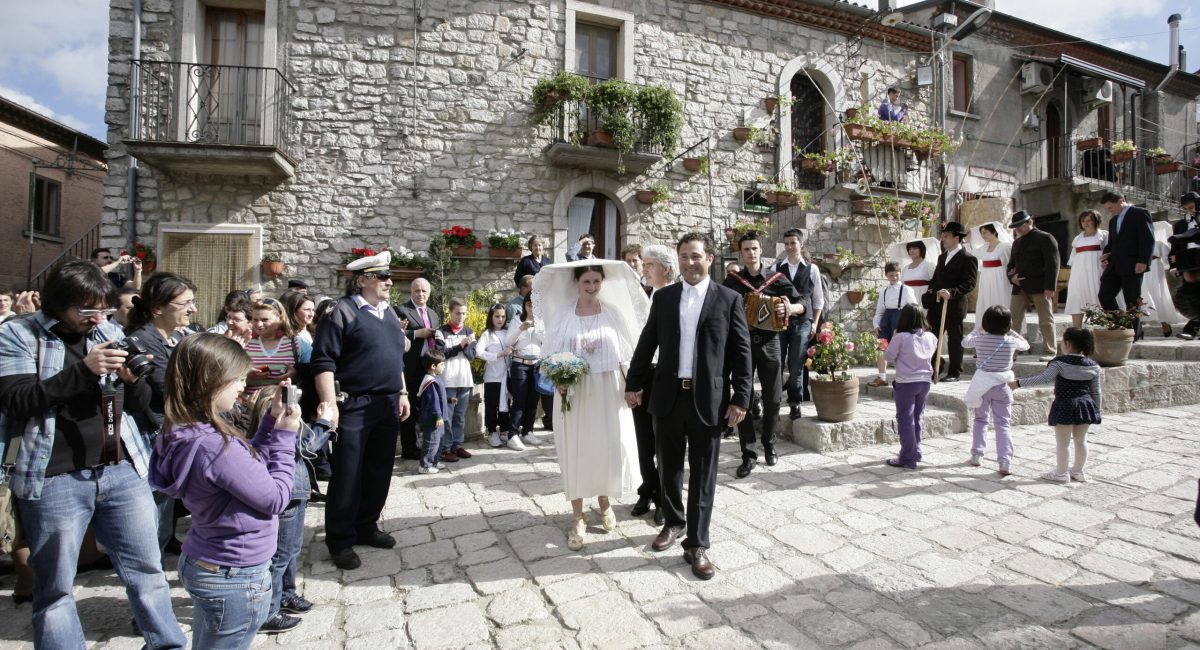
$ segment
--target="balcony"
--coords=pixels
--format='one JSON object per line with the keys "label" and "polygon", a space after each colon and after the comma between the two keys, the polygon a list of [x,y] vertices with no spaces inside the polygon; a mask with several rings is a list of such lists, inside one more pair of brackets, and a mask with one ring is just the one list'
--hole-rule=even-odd
{"label": "balcony", "polygon": [[1114,190],[1123,194],[1133,203],[1155,202],[1170,205],[1176,204],[1179,196],[1193,189],[1196,183],[1192,180],[1200,171],[1195,165],[1200,153],[1200,144],[1191,144],[1161,160],[1148,157],[1144,148],[1124,153],[1112,151],[1110,142],[1091,137],[1086,138],[1065,135],[1046,138],[1021,145],[1023,165],[1020,181],[1022,193],[1048,188],[1066,186],[1079,193],[1094,194]]}
{"label": "balcony", "polygon": [[[634,141],[631,151],[623,151],[610,143],[604,141],[603,135],[596,133],[603,131],[601,122],[597,117],[597,111],[590,109],[585,101],[565,100],[557,104],[551,118],[544,128],[549,130],[549,142],[544,149],[547,160],[557,166],[605,170],[620,174],[625,173],[641,174],[663,159],[661,148],[651,144],[651,134],[639,112],[631,109],[629,118],[633,123]],[[586,77],[593,85],[606,80]],[[634,84],[626,84],[635,90],[642,88]]]}
{"label": "balcony", "polygon": [[133,62],[133,72],[138,84],[139,99],[135,119],[125,143],[131,154],[150,165],[173,175],[247,176],[280,182],[294,175],[295,160],[287,153],[287,110],[293,86],[277,69],[140,60]]}
{"label": "balcony", "polygon": [[849,161],[840,163],[832,172],[806,168],[805,153],[819,153],[820,149],[812,144],[794,143],[792,150],[792,168],[795,187],[812,191],[825,190],[830,183],[848,190],[848,199],[884,195],[905,199],[933,200],[939,193],[937,168],[943,158],[937,156],[931,157],[910,147],[892,143],[867,140],[852,141],[841,128],[835,128],[829,136],[835,151],[845,152]]}

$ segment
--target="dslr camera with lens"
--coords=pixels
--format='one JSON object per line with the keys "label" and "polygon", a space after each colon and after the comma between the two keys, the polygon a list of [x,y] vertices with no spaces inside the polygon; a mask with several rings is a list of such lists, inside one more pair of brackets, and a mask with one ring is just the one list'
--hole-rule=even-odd
{"label": "dslr camera with lens", "polygon": [[138,337],[134,336],[128,336],[111,344],[110,349],[127,351],[127,356],[123,365],[139,379],[146,377],[153,372],[152,364]]}

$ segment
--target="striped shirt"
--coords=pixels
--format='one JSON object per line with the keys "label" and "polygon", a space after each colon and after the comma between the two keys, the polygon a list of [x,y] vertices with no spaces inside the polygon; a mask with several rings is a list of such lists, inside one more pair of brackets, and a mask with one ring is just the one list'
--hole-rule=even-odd
{"label": "striped shirt", "polygon": [[1030,344],[1022,336],[1010,330],[1006,335],[995,335],[980,331],[973,331],[964,338],[962,344],[964,348],[974,348],[976,352],[978,370],[993,372],[1001,372],[1011,370],[1013,366],[1013,357],[1016,352],[1029,350]]}
{"label": "striped shirt", "polygon": [[291,368],[296,365],[297,359],[302,363],[307,363],[311,352],[311,346],[307,346],[303,340],[286,337],[280,339],[273,350],[267,350],[261,338],[252,339],[246,343],[245,350],[251,361],[252,368],[261,372],[265,366],[270,377],[247,380],[246,392],[253,393],[264,387],[278,385]]}

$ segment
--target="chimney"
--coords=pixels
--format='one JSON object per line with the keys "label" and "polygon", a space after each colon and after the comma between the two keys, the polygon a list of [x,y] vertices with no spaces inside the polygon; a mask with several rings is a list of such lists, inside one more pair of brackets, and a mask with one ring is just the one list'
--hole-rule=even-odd
{"label": "chimney", "polygon": [[1176,69],[1180,67],[1179,55],[1180,47],[1179,27],[1181,20],[1181,14],[1173,14],[1168,18],[1169,30],[1169,63],[1171,68]]}
{"label": "chimney", "polygon": [[878,13],[885,14],[894,12],[896,9],[897,0],[878,0]]}

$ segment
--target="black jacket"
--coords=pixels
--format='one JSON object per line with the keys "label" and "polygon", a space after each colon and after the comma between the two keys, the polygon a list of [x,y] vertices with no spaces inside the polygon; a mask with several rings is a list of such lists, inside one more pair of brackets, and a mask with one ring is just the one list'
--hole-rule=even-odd
{"label": "black jacket", "polygon": [[1015,276],[1024,278],[1019,285],[1014,284],[1012,290],[1013,295],[1020,293],[1036,294],[1056,289],[1060,263],[1060,258],[1057,240],[1051,234],[1035,229],[1017,238],[1012,245],[1010,260],[1007,266],[1007,274],[1010,280]]}
{"label": "black jacket", "polygon": [[[744,408],[749,407],[752,382],[749,329],[745,317],[741,295],[712,281],[708,288],[698,321],[694,355],[693,379],[695,383],[693,394],[698,417],[707,426],[718,426],[723,420],[726,407],[731,404]],[[657,349],[659,355],[652,388],[654,398],[649,405],[649,412],[656,417],[668,417],[679,392],[677,373],[679,355],[681,298],[684,284],[679,282],[655,292],[648,319],[637,344],[627,377],[627,390],[633,392],[643,389],[650,374],[650,364]]]}
{"label": "black jacket", "polygon": [[[408,327],[405,331],[405,335],[411,342],[410,348],[404,355],[404,363],[406,370],[406,375],[410,380],[415,377],[419,380],[424,374],[424,369],[420,359],[423,353],[427,348],[429,339],[419,339],[414,336],[416,330],[424,328],[420,315],[414,302],[411,299],[394,308],[397,315],[401,320],[408,319]],[[426,311],[431,329],[437,330],[441,323],[436,310],[426,305]],[[410,392],[416,387],[409,385]]]}
{"label": "black jacket", "polygon": [[1154,237],[1151,213],[1143,208],[1130,206],[1126,211],[1120,230],[1115,232],[1117,218],[1113,217],[1109,222],[1109,238],[1102,252],[1109,254],[1108,264],[1103,273],[1115,273],[1119,275],[1136,275],[1135,264],[1141,263],[1149,267],[1153,255]]}
{"label": "black jacket", "polygon": [[[1169,269],[1189,269],[1194,267],[1197,259],[1197,249],[1190,249],[1187,241],[1178,241],[1184,237],[1172,237],[1170,242]],[[1174,236],[1184,235],[1190,230],[1200,228],[1200,213],[1194,217],[1190,217],[1176,221],[1172,224]],[[1191,250],[1191,253],[1186,253]]]}
{"label": "black jacket", "polygon": [[978,259],[971,255],[964,246],[958,251],[947,265],[946,261],[947,252],[940,254],[928,289],[922,296],[922,303],[928,313],[929,320],[935,325],[940,318],[941,307],[938,303],[937,291],[945,288],[952,294],[947,309],[947,318],[964,319],[967,311],[966,296],[976,288],[978,273]]}

